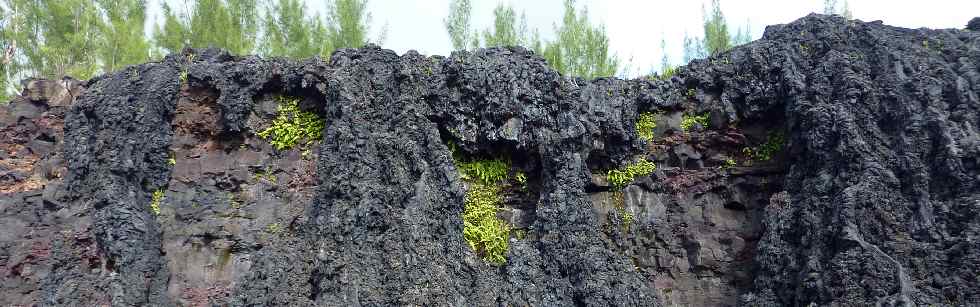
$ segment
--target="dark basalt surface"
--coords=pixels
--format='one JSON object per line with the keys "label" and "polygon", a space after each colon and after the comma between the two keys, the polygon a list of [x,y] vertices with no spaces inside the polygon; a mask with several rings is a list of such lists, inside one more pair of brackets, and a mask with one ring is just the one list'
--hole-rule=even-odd
{"label": "dark basalt surface", "polygon": [[[69,86],[73,91],[58,91],[48,83],[36,83],[0,111],[0,295],[0,305],[25,306],[335,306],[340,305],[585,306],[824,306],[972,306],[980,301],[980,31],[910,29],[813,14],[793,23],[768,27],[763,38],[712,58],[692,62],[668,80],[575,79],[559,76],[539,57],[522,48],[494,48],[429,57],[410,52],[402,56],[376,47],[339,50],[331,58],[296,61],[231,56],[220,50],[194,50]],[[508,158],[529,177],[527,192],[508,193],[501,215],[523,233],[511,237],[506,265],[488,265],[463,241],[461,216],[466,187],[451,159],[448,141],[468,156]],[[256,135],[274,119],[278,95],[302,97],[301,107],[325,118],[324,139],[306,148],[279,151]],[[657,162],[657,171],[616,192],[605,180],[605,172],[638,157]],[[658,113],[654,141],[638,139],[634,124],[641,112]],[[759,146],[778,133],[786,140],[769,160],[754,159],[745,149]],[[682,114],[708,114],[710,125],[681,130]],[[150,211],[153,192],[163,193],[160,215]]]}

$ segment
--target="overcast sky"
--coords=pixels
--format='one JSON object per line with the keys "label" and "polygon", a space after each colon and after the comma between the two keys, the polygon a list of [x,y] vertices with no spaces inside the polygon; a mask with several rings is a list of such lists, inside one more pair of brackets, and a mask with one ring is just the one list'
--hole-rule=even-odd
{"label": "overcast sky", "polygon": [[[698,36],[702,30],[702,3],[708,1],[672,0],[640,1],[636,0],[577,0],[578,6],[588,6],[590,21],[605,23],[612,51],[626,64],[631,63],[632,70],[626,74],[632,76],[649,72],[659,64],[661,58],[660,37],[666,37],[668,52],[673,63],[678,64],[682,57],[682,40],[685,32]],[[373,18],[372,31],[377,32],[387,25],[387,36],[382,46],[401,54],[412,49],[428,55],[448,55],[451,51],[451,44],[442,22],[448,12],[448,0],[369,0],[369,9]],[[922,1],[900,0],[848,0],[855,18],[864,21],[882,20],[886,24],[911,28],[963,28],[971,18],[980,16],[980,0],[940,0]],[[755,39],[761,37],[766,25],[787,23],[813,12],[823,11],[823,0],[721,0],[722,9],[732,31],[749,24]],[[537,28],[544,39],[550,39],[556,22],[561,20],[563,0],[472,0],[474,26],[480,30],[492,25],[492,10],[499,3],[507,3],[526,14],[530,28]],[[150,4],[150,19],[157,23],[159,19],[159,1],[167,1],[180,8],[186,0],[152,0]],[[326,6],[324,0],[306,0],[308,9],[322,14]]]}

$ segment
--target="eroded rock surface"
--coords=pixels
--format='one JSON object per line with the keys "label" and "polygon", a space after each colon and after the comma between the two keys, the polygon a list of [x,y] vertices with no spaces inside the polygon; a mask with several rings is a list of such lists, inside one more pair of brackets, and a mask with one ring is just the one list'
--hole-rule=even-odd
{"label": "eroded rock surface", "polygon": [[[713,58],[694,61],[667,80],[573,79],[557,75],[541,58],[522,48],[494,48],[429,57],[410,52],[402,56],[373,46],[337,51],[331,58],[294,61],[230,56],[220,50],[193,50],[63,88],[38,81],[10,105],[0,106],[0,226],[1,305],[230,306],[442,305],[803,306],[814,305],[980,305],[980,129],[980,33],[968,30],[911,30],[814,14],[787,25],[770,26],[763,38]],[[456,169],[448,144],[467,156],[506,158],[528,176],[526,188],[507,188],[501,216],[514,227],[505,265],[489,265],[463,241],[461,216],[467,184]],[[300,107],[326,120],[322,141],[280,151],[257,134],[272,123],[280,96],[298,97]],[[638,158],[656,162],[657,170],[620,189],[606,180],[606,172]],[[657,116],[653,140],[639,139],[634,122],[647,111]]]}

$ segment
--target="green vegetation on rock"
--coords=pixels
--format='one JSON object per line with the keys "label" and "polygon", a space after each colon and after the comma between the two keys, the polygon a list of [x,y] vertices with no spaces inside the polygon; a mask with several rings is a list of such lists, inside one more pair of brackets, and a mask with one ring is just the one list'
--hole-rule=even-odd
{"label": "green vegetation on rock", "polygon": [[726,158],[723,165],[719,166],[719,169],[725,170],[730,169],[738,165],[734,158]]}
{"label": "green vegetation on rock", "polygon": [[611,185],[613,189],[610,196],[624,231],[628,231],[634,220],[634,215],[625,207],[625,194],[622,190],[634,181],[636,177],[650,175],[655,171],[656,167],[655,163],[644,158],[639,159],[635,162],[618,169],[608,170],[606,178]]}
{"label": "green vegetation on rock", "polygon": [[651,161],[650,161],[645,158],[642,158],[637,161],[622,168],[610,170],[607,173],[607,180],[616,190],[620,190],[633,182],[634,178],[638,176],[645,176],[651,174],[656,169],[656,165]]}
{"label": "green vegetation on rock", "polygon": [[277,222],[273,223],[271,223],[267,225],[265,231],[271,234],[280,234],[283,230],[283,228],[281,224]]}
{"label": "green vegetation on rock", "polygon": [[626,208],[625,203],[625,193],[621,190],[617,190],[610,193],[610,197],[614,208],[618,214],[619,219],[623,227],[624,231],[628,231],[634,220],[634,215]]}
{"label": "green vegetation on rock", "polygon": [[782,150],[785,140],[783,133],[779,132],[773,132],[768,135],[766,142],[756,147],[747,147],[743,149],[743,153],[750,157],[752,160],[759,161],[767,161],[772,159],[774,155]]}
{"label": "green vegetation on rock", "polygon": [[665,81],[670,80],[671,77],[676,73],[677,69],[675,66],[664,66],[666,67],[662,67],[661,72],[656,74],[651,74],[649,77],[650,80],[663,80]]}
{"label": "green vegetation on rock", "polygon": [[163,189],[159,189],[153,192],[151,201],[150,205],[151,213],[152,211],[155,215],[159,215],[161,211],[160,208],[160,204],[164,195],[164,193]]}
{"label": "green vegetation on rock", "polygon": [[698,115],[691,115],[685,113],[682,117],[681,127],[684,132],[689,131],[697,124],[699,124],[706,129],[709,125],[708,121],[709,119],[706,113]]}
{"label": "green vegetation on rock", "polygon": [[640,114],[635,126],[638,136],[645,141],[650,142],[653,140],[654,136],[653,130],[656,126],[656,114],[649,112],[645,112]]}
{"label": "green vegetation on rock", "polygon": [[494,159],[490,160],[477,160],[466,162],[462,162],[457,165],[463,175],[464,179],[469,179],[478,180],[485,184],[492,184],[500,181],[506,178],[510,169],[510,165],[509,162],[502,159]]}
{"label": "green vegetation on rock", "polygon": [[305,144],[322,139],[322,132],[325,126],[325,121],[316,114],[311,112],[306,112],[299,109],[298,103],[300,99],[295,97],[279,97],[280,103],[278,107],[278,115],[273,121],[271,126],[258,133],[259,136],[267,140],[279,150],[287,150],[296,146],[300,141],[305,140]]}
{"label": "green vegetation on rock", "polygon": [[508,241],[510,226],[505,222],[497,217],[497,213],[502,202],[500,194],[500,187],[494,184],[488,184],[481,182],[474,182],[470,185],[465,197],[463,217],[464,227],[463,234],[470,247],[479,253],[485,261],[495,264],[502,264],[506,262],[506,253],[508,249]]}
{"label": "green vegetation on rock", "polygon": [[515,180],[521,185],[523,189],[527,189],[527,178],[526,174],[522,171],[518,171],[515,176]]}
{"label": "green vegetation on rock", "polygon": [[[499,265],[505,263],[509,234],[511,229],[509,224],[497,217],[497,213],[503,204],[503,200],[500,194],[502,189],[510,179],[511,164],[509,160],[501,158],[489,159],[475,159],[467,161],[454,143],[449,142],[448,146],[454,163],[457,167],[463,180],[469,183],[465,197],[463,218],[464,226],[464,239],[486,262]],[[522,188],[526,188],[527,176],[523,171],[517,170],[513,178]]]}

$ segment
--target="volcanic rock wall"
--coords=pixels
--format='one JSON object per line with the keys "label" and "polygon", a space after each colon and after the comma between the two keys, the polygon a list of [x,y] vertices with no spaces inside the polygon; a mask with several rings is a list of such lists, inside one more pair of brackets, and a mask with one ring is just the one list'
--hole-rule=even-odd
{"label": "volcanic rock wall", "polygon": [[[38,82],[0,112],[0,305],[117,306],[555,305],[692,306],[924,305],[969,306],[980,302],[980,32],[961,30],[912,30],[813,14],[788,25],[769,26],[763,38],[707,60],[696,60],[668,79],[577,79],[558,76],[541,58],[522,48],[495,48],[427,57],[411,52],[401,56],[375,47],[337,51],[330,59],[295,61],[230,56],[219,50],[192,50],[81,83]],[[468,183],[460,177],[448,144],[465,156],[505,158],[528,176],[526,189],[505,188],[505,205],[499,215],[514,228],[505,265],[488,264],[463,241],[461,216]],[[300,97],[299,107],[325,119],[322,141],[281,151],[256,134],[272,124],[282,97]],[[655,162],[658,169],[621,189],[607,181],[606,172],[640,158]],[[635,124],[641,114],[655,114],[656,127],[651,141],[638,138]]]}

